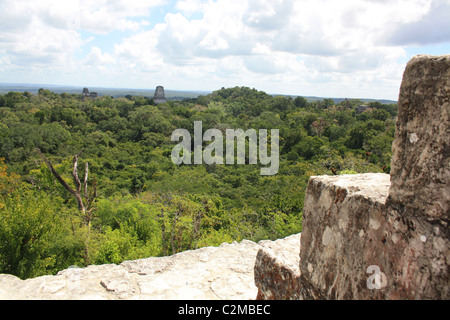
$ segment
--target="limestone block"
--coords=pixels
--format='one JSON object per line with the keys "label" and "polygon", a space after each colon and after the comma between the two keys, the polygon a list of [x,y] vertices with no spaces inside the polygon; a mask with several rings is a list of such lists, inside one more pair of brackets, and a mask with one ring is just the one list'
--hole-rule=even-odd
{"label": "limestone block", "polygon": [[411,59],[407,65],[404,73],[398,103],[399,109],[395,137],[392,149],[391,176],[392,187],[390,191],[390,197],[392,201],[412,209],[411,214],[419,214],[431,221],[439,220],[448,223],[450,218],[450,190],[449,186],[450,170],[450,55],[440,56],[419,55]]}
{"label": "limestone block", "polygon": [[300,274],[299,265],[299,239],[301,235],[294,235],[284,239],[275,241],[263,241],[259,243],[263,246],[258,252],[254,269],[255,284],[258,288],[257,300],[295,300],[299,299],[300,286],[299,279]]}
{"label": "limestone block", "polygon": [[301,238],[300,263],[301,281],[311,287],[310,290],[304,287],[300,298],[305,299],[313,298],[332,299],[353,299],[380,298],[377,290],[369,290],[366,284],[368,277],[367,268],[372,265],[382,266],[381,270],[385,270],[386,262],[379,249],[391,240],[390,235],[386,234],[388,222],[384,210],[390,184],[388,174],[358,174],[356,175],[326,176],[310,177],[303,212],[303,230]]}

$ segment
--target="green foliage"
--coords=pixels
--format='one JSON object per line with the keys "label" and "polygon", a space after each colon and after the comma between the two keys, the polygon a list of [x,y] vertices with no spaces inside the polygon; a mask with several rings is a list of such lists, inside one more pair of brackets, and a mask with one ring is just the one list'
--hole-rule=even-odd
{"label": "green foliage", "polygon": [[73,235],[69,229],[69,221],[60,215],[60,211],[50,197],[43,193],[22,187],[2,198],[4,205],[0,210],[0,272],[12,274],[24,279],[56,272],[73,264],[77,264],[81,262],[82,238]]}
{"label": "green foliage", "polygon": [[[273,96],[244,86],[218,90],[206,96],[156,105],[149,98],[130,96],[123,98],[100,97],[95,99],[83,99],[81,95],[57,94],[41,88],[38,94],[11,92],[0,97],[0,157],[5,158],[8,169],[1,163],[0,170],[0,273],[11,273],[24,278],[54,273],[71,265],[83,266],[86,253],[92,263],[119,263],[124,260],[167,255],[186,250],[233,241],[275,239],[301,231],[303,200],[310,175],[373,172],[388,172],[395,126],[396,106],[372,102],[364,113],[356,115],[355,108],[362,103],[358,100],[345,100],[337,104],[332,99],[310,102],[302,97]],[[171,134],[175,129],[184,128],[193,133],[193,121],[202,121],[204,131],[210,128],[225,129],[280,129],[280,169],[276,176],[260,176],[260,165],[174,165],[170,159],[172,147]],[[35,148],[40,148],[52,162],[55,168],[68,183],[74,185],[71,176],[73,155],[83,150],[79,163],[89,162],[89,183],[95,178],[98,182],[99,195],[95,208],[91,229],[85,226],[74,199],[61,187],[35,152]]]}

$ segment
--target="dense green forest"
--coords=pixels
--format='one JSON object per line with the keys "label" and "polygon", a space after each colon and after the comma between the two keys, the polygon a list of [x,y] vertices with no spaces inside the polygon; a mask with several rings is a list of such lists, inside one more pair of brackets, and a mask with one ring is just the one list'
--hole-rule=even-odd
{"label": "dense green forest", "polygon": [[[363,113],[355,111],[362,102],[358,100],[343,100],[337,104],[331,99],[309,102],[305,98],[276,96],[245,87],[223,88],[205,96],[155,105],[151,99],[140,96],[83,98],[81,94],[58,94],[42,88],[37,94],[10,92],[0,97],[0,272],[26,278],[55,273],[72,265],[85,266],[89,264],[119,263],[125,260],[167,255],[186,250],[245,239],[253,240],[274,239],[301,232],[302,207],[308,179],[311,175],[374,172],[388,172],[397,111],[397,105],[371,102]],[[261,176],[260,165],[175,165],[171,160],[171,152],[176,143],[170,140],[174,129],[183,128],[193,132],[194,121],[202,121],[204,129],[279,129],[280,143],[280,166],[277,175]],[[82,185],[81,194],[93,201],[89,215],[80,209],[75,198],[57,179],[43,159],[47,160],[74,191],[78,187],[73,175],[74,155],[78,155],[78,175]]]}

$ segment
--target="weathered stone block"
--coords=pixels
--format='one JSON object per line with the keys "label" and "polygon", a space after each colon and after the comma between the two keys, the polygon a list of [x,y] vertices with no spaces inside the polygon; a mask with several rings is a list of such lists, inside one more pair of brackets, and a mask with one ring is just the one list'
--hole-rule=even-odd
{"label": "weathered stone block", "polygon": [[[392,187],[390,191],[390,201],[411,209],[408,214],[420,215],[428,220],[438,223],[448,223],[450,218],[450,190],[449,186],[450,164],[450,55],[440,56],[432,56],[420,55],[411,59],[405,70],[399,96],[399,110],[393,149],[393,155],[391,165],[391,177]],[[443,227],[448,230],[447,224]]]}
{"label": "weathered stone block", "polygon": [[363,174],[361,175],[327,176],[311,177],[306,194],[303,216],[303,231],[301,237],[300,266],[300,282],[305,284],[300,293],[300,299],[446,299],[450,298],[448,268],[450,259],[448,238],[440,231],[440,226],[425,222],[413,216],[405,216],[404,212],[386,202],[389,190],[389,175],[381,174]]}
{"label": "weathered stone block", "polygon": [[254,271],[255,284],[258,288],[257,300],[295,300],[299,299],[300,286],[299,279],[300,274],[299,269],[299,242],[298,244],[299,235],[294,235],[281,240],[273,241],[263,241],[258,244],[264,246],[257,253]]}
{"label": "weathered stone block", "polygon": [[303,230],[301,238],[300,265],[301,281],[308,284],[310,289],[303,288],[301,299],[319,298],[326,299],[376,299],[381,297],[378,290],[370,290],[367,286],[368,275],[366,271],[369,266],[378,265],[384,273],[389,266],[383,254],[384,248],[387,244],[394,241],[389,232],[389,217],[385,215],[385,203],[390,186],[389,175],[385,174],[360,174],[356,175],[326,176],[311,177],[308,185],[303,214]]}

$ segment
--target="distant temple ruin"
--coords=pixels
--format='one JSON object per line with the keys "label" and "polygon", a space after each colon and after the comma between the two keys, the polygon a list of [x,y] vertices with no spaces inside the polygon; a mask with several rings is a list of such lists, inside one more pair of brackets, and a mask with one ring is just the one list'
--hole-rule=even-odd
{"label": "distant temple ruin", "polygon": [[98,97],[98,93],[96,92],[89,92],[89,89],[88,88],[84,88],[82,93],[83,97],[84,98],[88,97],[90,98],[94,98]]}
{"label": "distant temple ruin", "polygon": [[154,97],[153,99],[156,104],[165,103],[166,101],[165,97],[164,88],[163,86],[157,86],[155,92]]}

